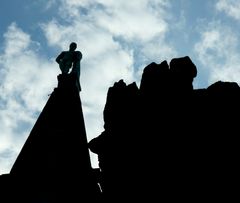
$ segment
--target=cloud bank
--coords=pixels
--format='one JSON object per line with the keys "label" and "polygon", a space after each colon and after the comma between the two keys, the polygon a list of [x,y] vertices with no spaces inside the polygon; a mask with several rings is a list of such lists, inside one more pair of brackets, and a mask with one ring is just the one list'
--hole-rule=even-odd
{"label": "cloud bank", "polygon": [[[239,33],[231,26],[220,19],[214,19],[206,23],[199,29],[200,33],[200,40],[195,43],[194,50],[199,60],[207,73],[208,85],[219,80],[226,81],[232,81],[236,82],[240,84],[240,68],[239,37]],[[240,1],[238,0],[234,1],[230,0],[218,0],[215,5],[216,10],[219,14],[223,14],[229,17],[234,20],[240,20]]]}
{"label": "cloud bank", "polygon": [[218,0],[218,2],[216,4],[216,9],[221,12],[223,12],[230,17],[234,18],[236,20],[240,20],[240,0]]}
{"label": "cloud bank", "polygon": [[[54,17],[47,22],[39,23],[45,36],[49,47],[56,50],[56,56],[60,51],[68,49],[68,46],[71,41],[77,41],[79,50],[83,53],[83,58],[81,62],[81,76],[80,78],[82,89],[81,95],[88,139],[91,139],[100,134],[103,129],[103,121],[102,114],[106,99],[107,89],[115,82],[123,78],[126,83],[140,80],[142,68],[149,62],[153,60],[157,61],[169,57],[175,53],[175,50],[165,42],[165,37],[168,30],[168,25],[166,17],[166,11],[171,5],[166,1],[144,0],[138,1],[134,0],[127,3],[123,0],[115,1],[91,0],[87,1],[67,0],[60,0],[58,1],[51,1],[46,5],[46,9],[53,7],[57,8],[60,15]],[[1,93],[0,97],[1,103],[1,117],[0,156],[1,173],[8,172],[10,169],[38,116],[48,99],[48,95],[56,85],[56,77],[59,72],[57,66],[54,62],[54,56],[47,58],[41,55],[38,49],[41,48],[41,43],[33,41],[30,34],[25,32],[16,23],[12,23],[4,35],[4,49],[0,56],[0,61]],[[96,157],[92,156],[95,167],[97,164]]]}
{"label": "cloud bank", "polygon": [[0,157],[1,173],[8,172],[21,148],[34,123],[36,118],[41,111],[56,82],[55,75],[56,77],[57,72],[55,68],[53,68],[53,63],[43,58],[39,58],[38,51],[37,52],[38,43],[31,40],[31,36],[18,27],[16,23],[12,23],[4,35],[4,50],[0,55],[0,127],[1,131],[0,138]]}
{"label": "cloud bank", "polygon": [[[126,83],[136,81],[139,86],[143,68],[151,62],[159,62],[177,57],[188,50],[198,60],[193,62],[199,67],[207,73],[205,77],[209,84],[218,80],[239,81],[240,75],[239,35],[235,28],[223,21],[227,19],[233,21],[238,25],[240,18],[240,0],[218,0],[208,3],[221,18],[198,16],[196,10],[196,19],[187,19],[191,16],[189,11],[196,2],[178,1],[182,9],[176,11],[173,5],[176,1],[166,0],[133,0],[129,1],[121,0],[50,0],[44,7],[46,13],[54,8],[55,15],[47,20],[39,22],[37,26],[46,41],[34,41],[33,33],[27,33],[17,22],[9,25],[3,37],[4,41],[0,54],[0,173],[5,173],[9,171],[37,118],[47,101],[49,95],[57,84],[57,75],[61,72],[53,59],[63,50],[67,50],[70,42],[75,41],[83,55],[81,63],[81,73],[80,80],[82,88],[81,96],[88,140],[100,134],[103,129],[103,112],[108,88],[115,82],[123,78]],[[92,155],[93,165],[97,166],[97,157]],[[45,54],[40,53],[44,45],[48,49]],[[194,29],[199,30],[193,38],[192,34]],[[183,6],[187,2],[187,6]]]}

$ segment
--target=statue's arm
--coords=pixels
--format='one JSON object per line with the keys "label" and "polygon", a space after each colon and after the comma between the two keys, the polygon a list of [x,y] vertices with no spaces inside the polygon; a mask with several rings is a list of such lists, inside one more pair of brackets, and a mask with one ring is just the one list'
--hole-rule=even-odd
{"label": "statue's arm", "polygon": [[82,58],[82,53],[80,51],[76,51],[76,57],[78,61],[79,59],[79,62]]}
{"label": "statue's arm", "polygon": [[62,52],[57,56],[56,61],[58,64],[60,63],[64,56],[64,52]]}

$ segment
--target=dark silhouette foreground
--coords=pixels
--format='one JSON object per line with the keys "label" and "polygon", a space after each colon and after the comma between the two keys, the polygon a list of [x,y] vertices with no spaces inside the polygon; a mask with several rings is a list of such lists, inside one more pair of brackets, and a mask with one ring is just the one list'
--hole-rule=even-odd
{"label": "dark silhouette foreground", "polygon": [[148,202],[169,202],[186,201],[190,202],[219,200],[226,201],[236,198],[238,193],[236,185],[239,168],[237,161],[239,154],[238,115],[240,115],[239,106],[240,102],[240,89],[236,82],[225,82],[219,81],[204,89],[193,89],[192,83],[197,74],[197,69],[189,57],[172,59],[169,66],[166,60],[160,64],[152,63],[145,67],[139,90],[135,83],[127,85],[121,80],[109,88],[106,104],[104,111],[105,130],[96,138],[90,141],[89,146],[92,152],[98,154],[101,171],[101,183],[104,199],[109,203],[115,197],[125,203],[126,198],[130,202],[146,200]]}
{"label": "dark silhouette foreground", "polygon": [[82,202],[83,199],[86,202],[94,202],[99,199],[100,190],[95,177],[95,172],[91,166],[88,148],[84,121],[81,102],[78,89],[76,85],[76,79],[72,74],[58,75],[58,87],[55,88],[45,106],[35,124],[29,136],[11,170],[9,175],[0,176],[0,201],[4,203],[24,202],[25,203],[37,203]]}
{"label": "dark silhouette foreground", "polygon": [[[179,202],[216,201],[221,200],[229,203],[233,199],[238,199],[238,177],[239,169],[238,162],[239,146],[238,124],[240,93],[240,89],[236,82],[225,82],[219,81],[204,89],[193,89],[192,83],[197,74],[197,69],[189,57],[175,58],[168,64],[166,60],[160,64],[152,63],[145,67],[142,77],[140,88],[134,83],[126,85],[122,79],[109,88],[104,113],[104,131],[87,145],[86,136],[79,92],[71,75],[60,75],[58,87],[53,92],[30,134],[10,173],[0,176],[0,199],[8,199],[4,202],[51,202],[136,202],[140,201],[153,202]],[[87,146],[93,152],[98,154],[100,170],[91,168]]]}

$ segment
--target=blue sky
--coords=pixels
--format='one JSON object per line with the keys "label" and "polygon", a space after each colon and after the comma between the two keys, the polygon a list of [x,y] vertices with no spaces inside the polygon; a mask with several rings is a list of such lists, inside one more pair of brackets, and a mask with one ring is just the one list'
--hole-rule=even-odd
{"label": "blue sky", "polygon": [[[2,0],[0,10],[0,145],[0,174],[8,173],[44,105],[57,83],[57,76],[60,72],[54,60],[60,51],[68,49],[69,42],[76,41],[83,56],[81,63],[81,79],[82,90],[81,95],[87,133],[89,140],[101,133],[103,129],[103,118],[102,114],[108,88],[116,81],[123,79],[127,84],[136,81],[139,86],[143,68],[151,62],[159,63],[164,60],[170,61],[171,59],[188,55],[198,68],[198,75],[194,81],[194,88],[203,88],[219,80],[240,82],[240,48],[239,44],[240,8],[240,0],[116,0]],[[96,156],[92,156],[93,166],[97,164]]]}

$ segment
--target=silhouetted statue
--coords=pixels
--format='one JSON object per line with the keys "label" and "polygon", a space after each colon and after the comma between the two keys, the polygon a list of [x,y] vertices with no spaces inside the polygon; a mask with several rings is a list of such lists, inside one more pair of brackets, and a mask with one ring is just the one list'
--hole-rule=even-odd
{"label": "silhouetted statue", "polygon": [[[93,170],[91,166],[90,157],[88,149],[87,139],[80,95],[76,86],[76,82],[74,74],[65,74],[58,75],[58,85],[51,94],[46,104],[31,131],[23,147],[11,169],[10,175],[0,176],[0,202],[9,203],[15,202],[34,203],[38,203],[42,202],[49,203],[76,202],[94,202],[99,199],[100,191],[96,177],[98,170]],[[59,59],[64,57],[64,51],[57,60],[62,64],[70,62]],[[75,54],[65,52],[65,55],[68,55],[70,61]],[[74,52],[76,45],[70,44],[70,51]],[[65,67],[69,68],[70,66],[62,66],[64,71]],[[72,63],[77,63],[73,59]],[[76,66],[73,65],[73,71]]]}
{"label": "silhouetted statue", "polygon": [[82,58],[82,53],[79,51],[75,51],[77,47],[77,44],[74,42],[72,42],[69,47],[69,51],[64,51],[59,54],[56,59],[57,64],[58,63],[63,75],[68,74],[70,69],[72,69],[71,70],[70,74],[74,75],[76,78],[77,82],[76,86],[77,84],[79,91],[81,91],[80,82],[79,84],[80,72],[80,61]]}

